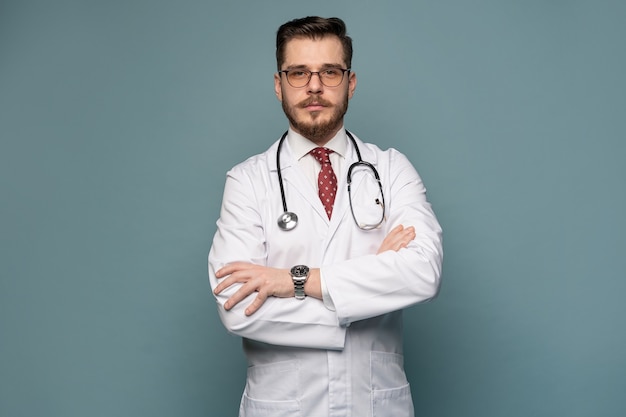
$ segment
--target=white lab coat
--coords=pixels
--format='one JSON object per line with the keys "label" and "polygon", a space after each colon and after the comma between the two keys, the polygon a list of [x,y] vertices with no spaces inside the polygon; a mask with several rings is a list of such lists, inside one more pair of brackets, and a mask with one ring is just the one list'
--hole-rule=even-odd
{"label": "white lab coat", "polygon": [[[286,232],[278,229],[277,220],[283,210],[276,170],[277,141],[266,151],[234,167],[227,175],[222,208],[209,258],[209,276],[212,289],[217,283],[214,272],[229,262],[244,261],[280,268],[301,264],[320,268],[335,310],[328,309],[321,300],[308,297],[302,302],[293,298],[269,298],[255,315],[246,318],[243,311],[256,295],[252,295],[230,311],[225,311],[222,306],[238,287],[233,287],[216,297],[220,318],[229,332],[241,336],[249,365],[246,386],[241,400],[240,417],[405,417],[414,416],[410,390],[403,367],[402,332],[402,308],[432,299],[439,289],[442,260],[442,231],[427,200],[421,179],[406,157],[394,149],[383,151],[374,145],[365,144],[356,138],[363,159],[377,167],[383,186],[387,219],[379,229],[368,231],[359,230],[352,217],[347,192],[346,176],[349,165],[357,160],[356,152],[350,143],[341,172],[337,172],[338,188],[332,219],[328,219],[314,187],[301,171],[285,140],[281,153],[281,166],[288,208],[299,216],[296,229]],[[378,187],[358,173],[352,183],[354,209],[362,219],[376,219],[381,209],[372,202]],[[388,231],[399,224],[416,227],[416,237],[406,249],[375,254]]]}

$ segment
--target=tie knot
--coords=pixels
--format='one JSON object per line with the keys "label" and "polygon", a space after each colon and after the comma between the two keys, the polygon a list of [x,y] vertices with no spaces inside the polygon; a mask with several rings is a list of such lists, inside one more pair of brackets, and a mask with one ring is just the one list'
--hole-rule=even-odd
{"label": "tie knot", "polygon": [[330,154],[335,152],[327,148],[321,147],[317,147],[310,151],[310,154],[322,165],[329,164],[331,163],[329,157]]}

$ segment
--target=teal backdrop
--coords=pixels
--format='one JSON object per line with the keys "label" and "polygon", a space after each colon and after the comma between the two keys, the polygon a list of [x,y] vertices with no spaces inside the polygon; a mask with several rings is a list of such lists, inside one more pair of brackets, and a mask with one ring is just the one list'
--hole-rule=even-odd
{"label": "teal backdrop", "polygon": [[420,171],[445,232],[444,281],[437,300],[406,310],[407,370],[419,416],[440,417],[626,417],[626,218],[626,47],[626,3],[622,1],[511,0],[292,1],[34,1],[0,0],[0,417],[109,417],[236,416],[246,367],[238,338],[228,335],[218,320],[207,277],[206,257],[215,228],[226,170],[250,155],[263,151],[287,128],[283,113],[273,93],[275,30],[286,20],[307,15],[344,17],[356,44],[353,68],[360,80],[345,124],[362,138],[403,151]]}

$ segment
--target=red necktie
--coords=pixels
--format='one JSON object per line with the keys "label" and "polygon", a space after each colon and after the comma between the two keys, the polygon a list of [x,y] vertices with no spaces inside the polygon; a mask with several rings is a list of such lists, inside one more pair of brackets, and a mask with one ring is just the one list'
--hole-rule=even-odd
{"label": "red necktie", "polygon": [[329,156],[333,151],[326,148],[319,147],[314,149],[310,152],[321,165],[321,169],[318,178],[318,184],[319,196],[329,218],[330,220],[337,190],[337,179],[330,162]]}

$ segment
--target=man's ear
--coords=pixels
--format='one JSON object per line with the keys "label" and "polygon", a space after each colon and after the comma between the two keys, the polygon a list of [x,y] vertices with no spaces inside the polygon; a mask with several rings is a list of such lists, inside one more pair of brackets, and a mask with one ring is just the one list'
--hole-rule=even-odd
{"label": "man's ear", "polygon": [[281,74],[279,73],[275,73],[274,76],[274,87],[276,96],[278,100],[282,102],[282,91],[281,78]]}
{"label": "man's ear", "polygon": [[351,99],[354,94],[356,88],[357,82],[357,78],[355,73],[350,71],[349,75],[348,90],[348,98]]}

